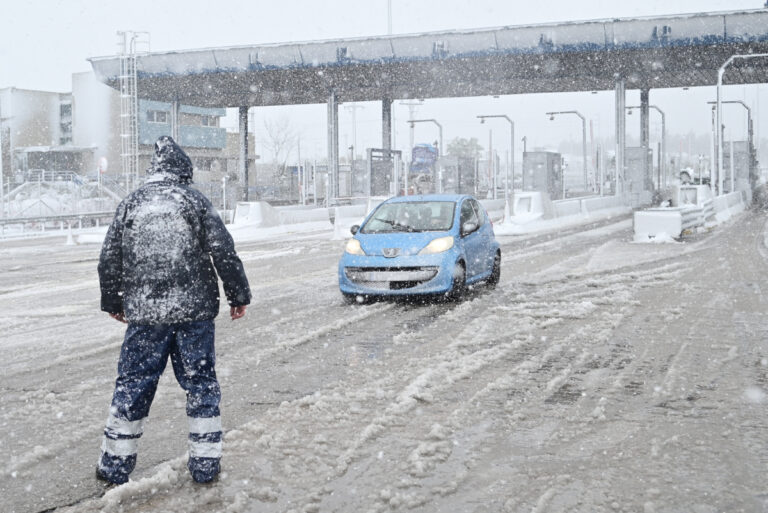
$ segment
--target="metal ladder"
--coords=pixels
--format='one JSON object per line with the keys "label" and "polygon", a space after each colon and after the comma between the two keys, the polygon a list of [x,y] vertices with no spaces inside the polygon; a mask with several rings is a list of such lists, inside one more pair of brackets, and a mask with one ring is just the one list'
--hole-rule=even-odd
{"label": "metal ladder", "polygon": [[119,78],[121,106],[121,152],[122,168],[125,187],[128,191],[135,189],[138,185],[139,167],[138,122],[137,57],[137,45],[145,45],[149,52],[149,32],[119,31],[118,35],[121,39],[120,65],[121,69]]}

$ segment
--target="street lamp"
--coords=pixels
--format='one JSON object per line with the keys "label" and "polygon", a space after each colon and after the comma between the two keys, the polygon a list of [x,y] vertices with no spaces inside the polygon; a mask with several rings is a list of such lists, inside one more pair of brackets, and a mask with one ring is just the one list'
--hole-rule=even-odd
{"label": "street lamp", "polygon": [[768,53],[760,54],[748,54],[732,55],[722,64],[718,70],[717,85],[716,109],[717,125],[716,136],[718,151],[718,179],[718,195],[722,193],[722,178],[723,154],[721,128],[722,124],[721,111],[721,91],[724,72],[726,67],[736,59],[745,59],[761,57],[768,57]]}
{"label": "street lamp", "polygon": [[[655,105],[648,105],[648,107],[656,110],[661,116],[662,127],[662,131],[661,154],[661,162],[659,172],[660,176],[664,176],[666,182],[666,138],[665,117],[665,113],[659,108]],[[628,114],[632,115],[631,114],[631,109],[641,109],[641,106],[628,106],[625,108],[629,110]],[[659,188],[661,188],[661,178],[659,181]]]}
{"label": "street lamp", "polygon": [[[434,123],[438,127],[439,133],[439,156],[442,156],[444,151],[443,144],[443,132],[442,125],[434,119],[418,119],[416,120],[412,119],[407,121],[412,129],[415,123],[422,123],[427,122]],[[441,193],[443,192],[442,175],[442,170],[438,170],[439,175],[438,184],[439,188],[438,192]]]}
{"label": "street lamp", "polygon": [[[583,136],[582,140],[583,154],[584,191],[588,190],[587,160],[586,139],[586,118],[582,114],[574,110],[572,111],[546,112],[546,115],[550,116],[550,121],[554,120],[555,115],[562,114],[574,114],[581,118],[582,122],[582,128]],[[563,185],[565,182],[564,175],[563,177]]]}
{"label": "street lamp", "polygon": [[487,118],[504,118],[509,122],[511,131],[510,144],[510,150],[511,172],[512,177],[510,180],[510,168],[507,167],[505,189],[505,222],[510,222],[511,218],[510,195],[513,191],[514,169],[514,123],[507,115],[479,115],[477,116],[483,124]]}

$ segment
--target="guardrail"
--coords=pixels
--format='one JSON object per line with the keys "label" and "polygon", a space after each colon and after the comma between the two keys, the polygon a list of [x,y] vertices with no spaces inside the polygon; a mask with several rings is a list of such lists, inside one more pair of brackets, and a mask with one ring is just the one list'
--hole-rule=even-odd
{"label": "guardrail", "polygon": [[710,199],[705,201],[698,205],[685,205],[680,207],[681,225],[682,232],[694,227],[703,226],[707,220],[715,215],[714,202]]}
{"label": "guardrail", "polygon": [[[90,221],[95,221],[98,227],[103,219],[106,223],[110,222],[114,215],[114,211],[106,211],[104,212],[93,212],[73,214],[29,217],[5,218],[0,219],[0,238],[7,238],[15,236],[25,237],[35,233],[31,228],[39,228],[36,233],[41,234],[46,233],[47,225],[53,223],[60,223],[59,229],[63,230],[66,224],[71,229],[75,223],[78,229],[83,227],[83,222]],[[20,228],[8,234],[5,229],[16,226]]]}
{"label": "guardrail", "polygon": [[0,225],[6,226],[10,225],[43,223],[54,222],[65,222],[82,221],[88,219],[95,219],[112,218],[114,215],[114,210],[109,211],[84,213],[44,216],[5,218],[0,218]]}

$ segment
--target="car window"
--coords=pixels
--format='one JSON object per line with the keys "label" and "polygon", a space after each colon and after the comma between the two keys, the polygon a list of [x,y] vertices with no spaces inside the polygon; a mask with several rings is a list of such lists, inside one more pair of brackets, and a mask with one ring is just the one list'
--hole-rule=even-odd
{"label": "car window", "polygon": [[460,222],[462,227],[468,222],[478,224],[479,226],[477,215],[472,205],[471,204],[470,200],[466,200],[462,203],[461,210],[461,218]]}
{"label": "car window", "polygon": [[485,210],[479,202],[473,199],[469,199],[470,202],[475,210],[477,214],[478,222],[479,225],[483,225],[487,220],[487,216]]}
{"label": "car window", "polygon": [[418,232],[431,231],[449,231],[453,225],[455,203],[445,201],[415,201],[413,202],[403,202],[385,203],[380,206],[362,227],[360,233]]}

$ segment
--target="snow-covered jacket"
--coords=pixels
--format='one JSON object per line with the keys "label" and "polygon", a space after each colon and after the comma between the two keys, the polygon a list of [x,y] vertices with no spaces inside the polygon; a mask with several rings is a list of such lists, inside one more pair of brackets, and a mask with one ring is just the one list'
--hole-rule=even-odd
{"label": "snow-covered jacket", "polygon": [[130,323],[145,325],[175,323],[213,319],[219,311],[219,290],[216,272],[221,277],[227,300],[231,307],[250,304],[251,294],[242,263],[236,253],[233,240],[210,201],[201,193],[191,187],[192,163],[180,147],[169,137],[160,137],[155,146],[155,154],[147,183],[125,198],[118,207],[103,244],[98,267],[101,290],[101,310],[112,313],[123,312]]}

